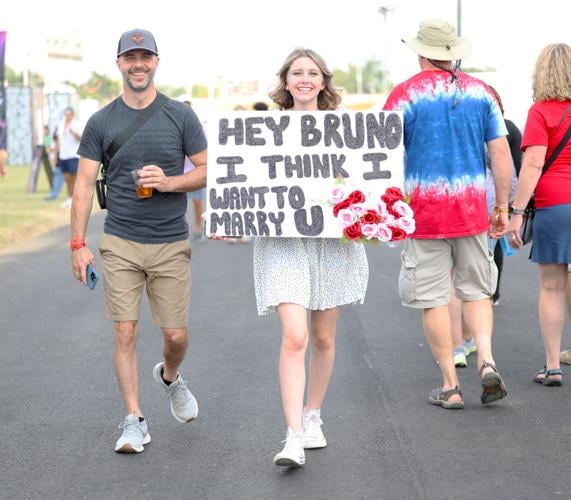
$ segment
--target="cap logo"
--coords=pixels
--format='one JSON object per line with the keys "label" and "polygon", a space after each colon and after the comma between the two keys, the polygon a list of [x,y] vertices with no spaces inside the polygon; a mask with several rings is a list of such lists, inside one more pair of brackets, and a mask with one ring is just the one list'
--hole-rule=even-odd
{"label": "cap logo", "polygon": [[135,44],[141,44],[144,40],[144,36],[139,33],[137,33],[132,36],[132,39]]}

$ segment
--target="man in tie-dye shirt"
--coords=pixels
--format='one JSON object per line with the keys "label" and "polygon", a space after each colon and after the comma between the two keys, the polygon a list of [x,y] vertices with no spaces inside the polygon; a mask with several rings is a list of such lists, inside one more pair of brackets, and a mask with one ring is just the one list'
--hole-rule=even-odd
{"label": "man in tie-dye shirt", "polygon": [[[467,326],[476,339],[482,389],[481,402],[487,404],[505,397],[507,390],[495,366],[491,346],[493,320],[491,299],[496,283],[497,271],[487,244],[488,233],[496,239],[506,232],[508,220],[508,193],[511,174],[511,159],[506,139],[507,131],[495,97],[483,82],[457,70],[461,59],[470,54],[471,46],[469,40],[456,36],[454,27],[445,21],[434,19],[421,22],[416,38],[404,41],[418,56],[421,72],[395,87],[384,106],[385,110],[402,110],[404,118],[405,172],[405,187],[415,213],[416,231],[406,243],[402,256],[399,290],[403,305],[422,309],[425,333],[442,373],[443,385],[430,393],[429,402],[447,409],[462,409],[464,405],[453,360],[453,344],[448,307],[450,299],[450,277],[453,270],[455,292],[464,302],[463,312]],[[493,215],[489,219],[486,202],[485,179],[486,168],[485,149],[486,143],[490,154],[496,192],[496,205]]]}

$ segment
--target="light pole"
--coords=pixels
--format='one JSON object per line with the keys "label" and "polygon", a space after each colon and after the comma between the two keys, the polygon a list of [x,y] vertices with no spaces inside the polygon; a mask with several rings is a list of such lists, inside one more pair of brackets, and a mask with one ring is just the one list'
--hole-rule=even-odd
{"label": "light pole", "polygon": [[462,0],[457,0],[457,35],[460,37],[462,34]]}
{"label": "light pole", "polygon": [[394,2],[390,2],[386,1],[381,3],[377,10],[377,12],[381,14],[383,18],[383,23],[384,27],[383,34],[383,62],[385,74],[389,73],[388,72],[389,57],[388,56],[388,16],[395,10],[396,6]]}

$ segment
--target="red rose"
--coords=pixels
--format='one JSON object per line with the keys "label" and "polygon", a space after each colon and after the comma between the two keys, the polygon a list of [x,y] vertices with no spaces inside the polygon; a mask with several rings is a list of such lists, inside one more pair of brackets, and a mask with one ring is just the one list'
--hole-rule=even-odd
{"label": "red rose", "polygon": [[351,204],[351,202],[347,199],[345,199],[333,206],[333,213],[336,218],[340,210],[348,208]]}
{"label": "red rose", "polygon": [[396,241],[403,240],[406,238],[406,234],[404,230],[398,227],[394,226],[390,226],[390,227],[392,234],[392,241]]}
{"label": "red rose", "polygon": [[362,236],[361,225],[359,222],[355,222],[355,223],[351,225],[344,228],[343,232],[344,236],[353,241],[358,240]]}
{"label": "red rose", "polygon": [[361,203],[365,202],[366,198],[364,194],[360,191],[359,190],[355,190],[349,194],[347,199],[349,200],[351,204],[360,203]]}
{"label": "red rose", "polygon": [[389,206],[393,204],[397,201],[403,200],[404,196],[400,188],[396,187],[391,187],[386,190],[384,195],[381,196],[381,200]]}
{"label": "red rose", "polygon": [[375,210],[369,209],[361,218],[361,222],[365,224],[378,224],[380,221],[380,216]]}
{"label": "red rose", "polygon": [[401,214],[400,214],[393,209],[392,205],[387,205],[387,212],[392,215],[397,219],[401,217]]}

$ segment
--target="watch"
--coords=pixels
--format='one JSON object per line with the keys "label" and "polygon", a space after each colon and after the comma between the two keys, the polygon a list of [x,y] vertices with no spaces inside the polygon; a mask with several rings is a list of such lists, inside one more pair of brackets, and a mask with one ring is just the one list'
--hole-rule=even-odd
{"label": "watch", "polygon": [[524,215],[526,211],[524,210],[526,209],[518,209],[512,205],[511,207],[510,205],[510,213],[516,215]]}

